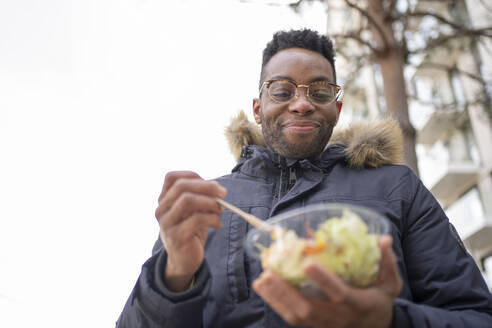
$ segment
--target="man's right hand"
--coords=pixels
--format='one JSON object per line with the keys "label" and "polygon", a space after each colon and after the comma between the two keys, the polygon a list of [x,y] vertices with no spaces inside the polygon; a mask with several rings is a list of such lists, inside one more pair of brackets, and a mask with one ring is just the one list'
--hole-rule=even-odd
{"label": "man's right hand", "polygon": [[194,172],[186,171],[175,171],[167,174],[164,183],[155,214],[160,226],[160,236],[167,252],[167,263],[164,275],[166,286],[171,290],[177,292],[186,290],[189,286],[195,273],[203,262],[204,254],[204,246],[207,239],[209,226],[218,229],[222,226],[219,217],[223,211],[219,204],[215,201],[215,197],[224,198],[227,190],[214,181],[206,181]]}

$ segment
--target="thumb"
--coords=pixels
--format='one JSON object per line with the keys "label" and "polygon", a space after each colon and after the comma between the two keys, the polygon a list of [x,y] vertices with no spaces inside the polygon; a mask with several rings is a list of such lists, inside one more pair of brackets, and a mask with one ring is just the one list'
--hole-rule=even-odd
{"label": "thumb", "polygon": [[402,280],[399,273],[398,266],[396,261],[396,257],[391,247],[393,240],[390,235],[385,235],[380,237],[379,244],[381,252],[380,269],[377,285],[381,288],[385,290],[388,294],[394,297],[398,296],[402,288]]}

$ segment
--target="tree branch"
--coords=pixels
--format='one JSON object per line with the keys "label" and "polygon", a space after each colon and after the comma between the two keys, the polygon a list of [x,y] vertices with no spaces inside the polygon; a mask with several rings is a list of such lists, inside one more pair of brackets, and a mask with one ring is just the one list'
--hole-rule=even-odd
{"label": "tree branch", "polygon": [[[479,29],[470,29],[465,26],[455,23],[436,13],[427,11],[415,11],[413,12],[409,12],[405,14],[410,16],[417,17],[421,17],[430,16],[435,18],[442,23],[443,23],[457,30],[462,30],[466,31],[471,34],[475,34],[475,31],[479,31],[488,32],[492,33],[492,27],[488,27]],[[397,18],[399,19],[403,15],[401,15]]]}
{"label": "tree branch", "polygon": [[384,18],[385,20],[389,20],[393,21],[392,14],[394,10],[396,4],[396,0],[390,0],[390,5],[389,3],[388,8],[387,10]]}
{"label": "tree branch", "polygon": [[491,83],[492,81],[488,81],[484,80],[481,76],[470,73],[457,68],[456,66],[449,66],[444,64],[432,62],[424,62],[419,65],[415,65],[411,64],[410,66],[414,67],[415,68],[432,68],[447,71],[453,70],[462,75],[466,76],[479,82],[483,84],[484,83]]}
{"label": "tree branch", "polygon": [[371,51],[377,55],[381,54],[385,51],[377,48],[369,42],[365,40],[362,39],[359,34],[352,32],[348,32],[350,33],[338,34],[334,34],[330,35],[335,39],[350,39],[354,40],[363,45],[367,46]]}
{"label": "tree branch", "polygon": [[288,5],[294,12],[299,13],[301,3],[305,1],[303,0],[298,0],[297,2],[293,3],[292,3]]}
{"label": "tree branch", "polygon": [[371,24],[375,27],[381,37],[383,41],[384,47],[379,52],[384,53],[389,47],[389,43],[385,34],[381,27],[375,19],[368,12],[354,3],[353,3],[349,0],[345,0],[345,3],[350,7],[355,9],[360,12],[362,16],[366,17]]}
{"label": "tree branch", "polygon": [[[409,54],[417,54],[424,53],[449,41],[453,39],[470,36],[469,31],[458,30],[455,34],[445,35],[441,35],[431,40],[427,41],[426,45],[420,48],[415,49],[406,51]],[[488,37],[492,38],[492,35],[485,34],[481,34],[481,29],[473,31],[475,32],[471,35]]]}
{"label": "tree branch", "polygon": [[446,36],[441,36],[426,42],[425,46],[411,50],[407,48],[407,55],[412,55],[425,53],[434,48],[450,40],[455,38],[462,37],[462,35],[444,35]]}
{"label": "tree branch", "polygon": [[439,104],[435,102],[431,101],[427,101],[423,100],[416,96],[409,93],[408,97],[412,100],[417,102],[423,105],[430,106],[434,107],[436,111],[442,111],[453,110],[459,108],[467,108],[468,106],[477,105],[481,105],[485,103],[485,99],[479,97],[475,97],[473,101],[465,101],[464,103],[460,104],[456,102],[452,102],[444,104]]}
{"label": "tree branch", "polygon": [[360,75],[360,69],[367,64],[367,58],[364,56],[357,56],[351,59],[350,58],[350,62],[353,62],[357,63],[355,68],[348,73],[347,76],[346,80],[344,82],[346,92],[348,90],[353,83]]}

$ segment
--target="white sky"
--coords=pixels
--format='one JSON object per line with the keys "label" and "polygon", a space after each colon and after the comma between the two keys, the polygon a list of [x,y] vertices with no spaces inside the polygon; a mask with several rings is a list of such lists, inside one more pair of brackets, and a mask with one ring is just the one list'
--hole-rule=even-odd
{"label": "white sky", "polygon": [[228,173],[234,164],[223,135],[223,129],[238,110],[245,109],[250,117],[251,99],[256,95],[262,49],[275,30],[308,27],[325,32],[325,17],[321,7],[314,7],[304,19],[285,8],[240,3],[236,0],[221,1],[87,0],[0,0],[0,327],[113,327],[138,276],[141,266],[149,256],[158,232],[154,211],[165,173],[171,170],[192,169],[208,179]]}

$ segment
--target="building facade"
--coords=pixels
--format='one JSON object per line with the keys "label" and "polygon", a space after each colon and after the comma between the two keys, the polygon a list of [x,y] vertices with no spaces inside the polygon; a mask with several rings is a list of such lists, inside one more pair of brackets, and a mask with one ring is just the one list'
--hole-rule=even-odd
{"label": "building facade", "polygon": [[[414,93],[424,102],[413,103],[411,109],[413,116],[417,113],[426,113],[426,120],[420,125],[418,136],[419,163],[422,179],[442,205],[451,221],[456,227],[468,250],[472,255],[483,272],[490,286],[492,286],[492,115],[490,85],[492,74],[492,42],[484,38],[480,42],[468,37],[458,37],[447,44],[427,54],[420,63],[411,80]],[[462,0],[437,5],[428,1],[423,2],[422,9],[436,11],[450,20],[459,22],[471,28],[477,29],[485,27],[492,19],[492,8],[487,8],[486,2],[478,0]],[[432,109],[426,108],[426,101]]]}

